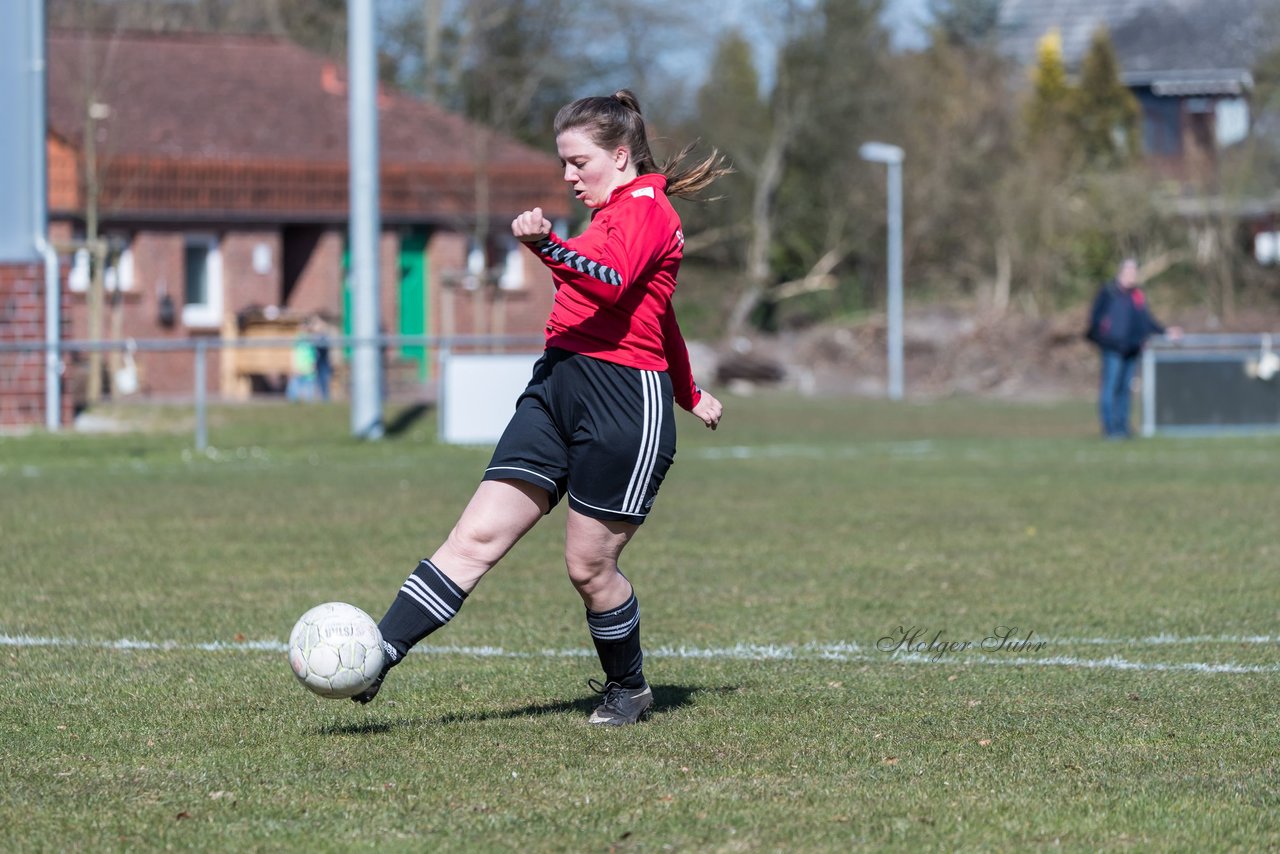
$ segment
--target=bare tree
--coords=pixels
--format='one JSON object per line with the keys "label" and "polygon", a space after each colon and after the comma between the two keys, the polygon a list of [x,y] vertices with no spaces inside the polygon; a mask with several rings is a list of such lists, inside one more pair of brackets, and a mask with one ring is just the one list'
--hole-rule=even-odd
{"label": "bare tree", "polygon": [[[84,233],[69,248],[87,251],[90,259],[89,280],[86,297],[89,341],[103,341],[107,308],[105,273],[109,258],[109,246],[101,234],[103,177],[113,155],[110,141],[111,105],[105,102],[102,86],[118,60],[117,41],[109,36],[80,40],[76,54],[70,61],[74,69],[71,92],[59,93],[70,101],[77,117],[77,125],[69,129],[74,143],[78,143],[80,187]],[[85,20],[99,24],[107,34],[118,29],[110,17],[101,15],[97,4],[84,0],[53,0],[50,9],[51,21],[55,27],[67,20]],[[92,349],[88,354],[86,393],[88,404],[98,403],[103,395],[103,353]],[[123,323],[121,294],[118,286],[111,295],[110,315],[113,338],[119,339]],[[113,352],[107,360],[112,371],[119,367],[119,355]]]}
{"label": "bare tree", "polygon": [[423,0],[422,10],[423,20],[423,55],[422,59],[423,75],[423,94],[426,99],[434,103],[440,103],[442,83],[438,74],[432,73],[434,69],[443,66],[442,57],[443,0]]}
{"label": "bare tree", "polygon": [[777,110],[763,158],[754,172],[750,227],[746,253],[745,284],[734,304],[725,324],[725,336],[730,339],[736,338],[745,330],[749,317],[776,279],[769,257],[775,234],[776,196],[784,174],[786,151],[792,140],[800,106],[788,104]]}
{"label": "bare tree", "polygon": [[782,298],[832,288],[842,266],[866,241],[856,224],[865,223],[869,211],[877,220],[883,217],[882,195],[873,202],[863,173],[855,167],[857,146],[873,132],[886,129],[874,121],[892,101],[880,73],[887,46],[879,21],[879,4],[875,0],[829,1],[814,4],[790,3],[778,31],[782,38],[777,54],[768,139],[753,188],[752,235],[749,243],[745,286],[730,316],[725,333],[734,337],[742,332],[756,307],[764,306],[766,319]]}

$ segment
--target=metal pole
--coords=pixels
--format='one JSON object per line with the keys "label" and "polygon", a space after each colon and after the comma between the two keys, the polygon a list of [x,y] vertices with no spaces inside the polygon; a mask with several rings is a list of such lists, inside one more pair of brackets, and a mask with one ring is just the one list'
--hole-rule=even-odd
{"label": "metal pole", "polygon": [[45,273],[45,398],[46,428],[51,432],[57,431],[61,424],[61,387],[59,343],[61,322],[59,276],[57,254],[47,240],[47,175],[46,136],[47,130],[46,107],[46,56],[45,52],[46,30],[44,3],[39,0],[29,0],[30,80],[27,89],[33,100],[30,111],[33,120],[29,129],[32,152],[32,191],[34,243],[43,258]]}
{"label": "metal pole", "polygon": [[889,397],[893,400],[902,400],[904,393],[903,318],[902,208],[902,161],[898,160],[888,163],[888,343]]}
{"label": "metal pole", "polygon": [[[379,333],[378,239],[380,231],[378,134],[374,0],[348,0],[349,130],[351,284],[352,290],[353,333],[356,338],[371,339]],[[357,438],[378,439],[383,435],[381,395],[381,363],[378,346],[367,340],[353,349],[351,388],[351,428]]]}
{"label": "metal pole", "polygon": [[1143,402],[1142,429],[1142,436],[1147,437],[1154,436],[1156,431],[1156,368],[1157,362],[1155,350],[1149,346],[1143,350],[1142,363],[1143,372],[1142,391]]}
{"label": "metal pole", "polygon": [[61,425],[60,325],[60,286],[57,253],[41,234],[36,236],[36,245],[44,257],[45,277],[45,397],[46,429],[51,432],[57,432]]}
{"label": "metal pole", "polygon": [[207,343],[205,339],[198,339],[195,343],[195,416],[196,424],[195,447],[197,452],[204,452],[208,445],[207,404],[207,374],[206,359]]}
{"label": "metal pole", "polygon": [[447,377],[449,360],[452,354],[452,343],[447,337],[437,351],[438,402],[437,423],[437,440],[443,444],[447,434],[448,412],[448,397],[446,385],[448,381]]}
{"label": "metal pole", "polygon": [[902,240],[902,164],[906,155],[901,147],[879,142],[866,142],[859,147],[859,155],[866,161],[886,164],[888,168],[887,182],[888,256],[887,332],[888,396],[893,400],[901,400],[903,396],[903,325]]}

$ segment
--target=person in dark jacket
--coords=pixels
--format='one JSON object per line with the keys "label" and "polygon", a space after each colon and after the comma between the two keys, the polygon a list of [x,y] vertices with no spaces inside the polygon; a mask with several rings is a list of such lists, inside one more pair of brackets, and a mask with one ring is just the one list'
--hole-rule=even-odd
{"label": "person in dark jacket", "polygon": [[1099,400],[1099,414],[1104,437],[1111,439],[1131,437],[1130,414],[1131,384],[1141,350],[1150,336],[1167,334],[1174,340],[1181,336],[1181,328],[1162,326],[1149,311],[1145,295],[1139,287],[1139,273],[1136,258],[1125,258],[1121,264],[1115,278],[1102,286],[1092,304],[1087,337],[1099,347],[1102,361]]}

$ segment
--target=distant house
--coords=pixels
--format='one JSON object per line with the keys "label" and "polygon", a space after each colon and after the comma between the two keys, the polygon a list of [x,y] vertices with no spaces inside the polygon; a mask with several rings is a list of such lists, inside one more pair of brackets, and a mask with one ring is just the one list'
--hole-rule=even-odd
{"label": "distant house", "polygon": [[[235,35],[54,31],[48,36],[48,149],[51,240],[64,248],[83,238],[94,195],[100,232],[112,242],[107,284],[120,297],[115,322],[122,337],[159,338],[235,334],[256,317],[299,319],[321,314],[339,328],[349,328],[346,242],[348,207],[346,70],[282,38]],[[554,219],[568,216],[568,200],[555,158],[399,92],[383,91],[378,96],[381,161],[381,313],[384,332],[410,334],[539,333],[553,298],[548,275],[531,253],[520,251],[506,230],[513,215],[538,204]],[[158,395],[191,393],[192,354],[148,355],[140,379],[142,389]],[[70,336],[88,337],[88,258],[82,252],[71,270]],[[214,392],[247,394],[246,377],[237,376],[233,353],[211,352],[208,372]],[[428,372],[426,355],[409,347],[394,356],[420,379]]]}
{"label": "distant house", "polygon": [[1006,53],[1028,67],[1035,61],[1036,41],[1055,28],[1062,36],[1064,61],[1070,69],[1078,67],[1094,33],[1101,27],[1108,29],[1122,69],[1122,77],[1142,106],[1143,148],[1151,166],[1162,176],[1202,189],[1213,184],[1219,152],[1245,139],[1250,131],[1249,95],[1254,84],[1250,69],[1266,48],[1276,44],[1280,23],[1255,0],[1003,0],[1000,15],[1001,46]]}

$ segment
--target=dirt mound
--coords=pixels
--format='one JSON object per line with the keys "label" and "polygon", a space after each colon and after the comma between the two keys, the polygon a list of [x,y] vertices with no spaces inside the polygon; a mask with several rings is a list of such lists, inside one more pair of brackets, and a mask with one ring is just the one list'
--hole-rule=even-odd
{"label": "dirt mound", "polygon": [[[1086,308],[1039,317],[1010,313],[998,318],[947,305],[911,306],[904,317],[904,360],[906,393],[912,398],[967,394],[1032,400],[1091,396],[1097,388],[1098,359],[1095,349],[1084,337]],[[718,355],[715,372],[720,383],[745,391],[756,385],[774,383],[814,394],[885,395],[887,382],[887,329],[883,316],[852,324],[827,324],[796,332],[740,339]],[[1192,332],[1280,332],[1280,315],[1244,311],[1230,324],[1217,323],[1205,312],[1186,312],[1168,320]]]}

